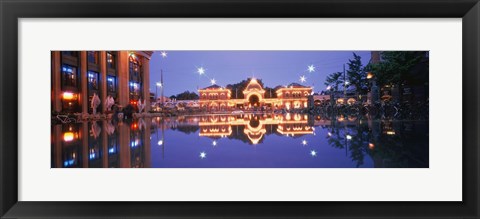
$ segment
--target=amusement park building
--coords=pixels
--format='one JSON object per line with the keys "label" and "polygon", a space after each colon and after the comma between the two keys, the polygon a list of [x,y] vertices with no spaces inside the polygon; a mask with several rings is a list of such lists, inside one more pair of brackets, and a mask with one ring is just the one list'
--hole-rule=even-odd
{"label": "amusement park building", "polygon": [[244,90],[242,91],[244,98],[240,99],[236,98],[232,98],[232,90],[217,85],[213,85],[199,90],[200,98],[199,103],[201,108],[212,110],[224,110],[240,108],[241,109],[248,109],[260,107],[269,107],[275,109],[302,109],[308,107],[308,96],[312,94],[312,87],[305,86],[295,83],[293,83],[287,86],[279,86],[275,88],[276,97],[272,98],[265,98],[265,90],[261,84],[254,78],[249,79],[248,83]]}

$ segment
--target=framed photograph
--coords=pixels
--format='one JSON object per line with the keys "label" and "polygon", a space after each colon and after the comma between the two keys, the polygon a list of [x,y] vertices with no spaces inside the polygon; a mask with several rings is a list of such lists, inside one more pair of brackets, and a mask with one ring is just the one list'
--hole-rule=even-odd
{"label": "framed photograph", "polygon": [[207,217],[365,218],[371,217],[394,218],[479,218],[478,79],[480,5],[475,1],[316,1],[161,1],[38,1],[2,1],[0,99],[2,112],[0,116],[1,178],[1,216],[7,218],[52,217],[70,218]]}

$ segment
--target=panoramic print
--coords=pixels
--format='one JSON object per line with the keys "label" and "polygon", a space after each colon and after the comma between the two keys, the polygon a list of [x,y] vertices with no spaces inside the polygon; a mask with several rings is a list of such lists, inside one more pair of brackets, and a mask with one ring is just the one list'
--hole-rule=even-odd
{"label": "panoramic print", "polygon": [[290,51],[199,50],[183,51],[51,51],[51,168],[429,168],[429,51]]}

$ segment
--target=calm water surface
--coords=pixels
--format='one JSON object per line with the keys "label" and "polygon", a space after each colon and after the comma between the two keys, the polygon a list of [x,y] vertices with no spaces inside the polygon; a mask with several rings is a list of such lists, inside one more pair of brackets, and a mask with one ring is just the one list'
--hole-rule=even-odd
{"label": "calm water surface", "polygon": [[52,125],[52,154],[51,164],[52,168],[75,167],[103,168],[108,167],[129,168],[133,167],[154,168],[391,168],[428,168],[429,160],[428,121],[406,121],[380,120],[343,116],[329,118],[298,114],[247,114],[243,115],[217,115],[142,118],[130,121],[105,121]]}

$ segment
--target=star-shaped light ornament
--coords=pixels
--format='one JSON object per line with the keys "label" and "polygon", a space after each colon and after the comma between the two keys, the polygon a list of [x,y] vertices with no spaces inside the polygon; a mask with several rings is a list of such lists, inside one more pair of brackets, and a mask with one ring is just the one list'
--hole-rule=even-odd
{"label": "star-shaped light ornament", "polygon": [[310,154],[312,157],[316,157],[317,156],[317,152],[315,150],[311,150],[310,153]]}
{"label": "star-shaped light ornament", "polygon": [[201,75],[205,74],[205,69],[202,67],[198,68],[197,69],[197,73],[199,73]]}
{"label": "star-shaped light ornament", "polygon": [[216,80],[215,79],[211,79],[210,81],[212,85],[216,84]]}
{"label": "star-shaped light ornament", "polygon": [[299,81],[303,83],[306,82],[306,77],[305,76],[301,76],[299,80],[301,80]]}
{"label": "star-shaped light ornament", "polygon": [[305,146],[308,144],[307,140],[304,139],[302,142],[302,145]]}
{"label": "star-shaped light ornament", "polygon": [[311,74],[311,72],[315,72],[315,66],[313,65],[309,65],[307,69],[309,73],[310,72]]}
{"label": "star-shaped light ornament", "polygon": [[166,58],[167,56],[167,52],[163,51],[161,53],[162,58]]}
{"label": "star-shaped light ornament", "polygon": [[205,152],[201,152],[199,156],[201,159],[205,159],[207,154]]}

